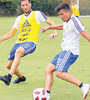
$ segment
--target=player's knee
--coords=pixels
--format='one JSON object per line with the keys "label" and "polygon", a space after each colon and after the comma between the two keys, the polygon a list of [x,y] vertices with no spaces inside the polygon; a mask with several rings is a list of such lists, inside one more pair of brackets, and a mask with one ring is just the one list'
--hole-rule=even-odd
{"label": "player's knee", "polygon": [[25,51],[24,52],[24,48],[21,47],[17,49],[15,53],[15,57],[19,57],[23,56]]}
{"label": "player's knee", "polygon": [[6,65],[6,68],[9,69],[10,69],[13,62],[13,60],[9,61],[8,62]]}
{"label": "player's knee", "polygon": [[45,72],[46,74],[53,73],[55,71],[55,67],[51,66],[51,64],[50,64],[45,68]]}
{"label": "player's knee", "polygon": [[12,67],[10,65],[6,65],[6,68],[9,69]]}
{"label": "player's knee", "polygon": [[58,78],[62,77],[63,72],[59,71],[56,71],[55,73],[56,77],[60,77]]}

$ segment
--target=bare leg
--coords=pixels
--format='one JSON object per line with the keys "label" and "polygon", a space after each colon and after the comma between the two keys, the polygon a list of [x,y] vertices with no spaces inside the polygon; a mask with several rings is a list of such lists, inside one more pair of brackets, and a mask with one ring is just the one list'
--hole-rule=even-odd
{"label": "bare leg", "polygon": [[[45,89],[50,91],[53,83],[53,72],[54,72],[56,67],[52,64],[50,64],[46,67],[45,74]],[[80,81],[72,75],[68,73],[64,72],[56,71],[56,76],[61,79],[69,82],[74,84],[78,86],[81,86],[79,85],[83,82]]]}
{"label": "bare leg", "polygon": [[[83,94],[83,98],[86,99],[88,95],[90,87],[88,84],[84,84],[72,75],[68,73],[64,72],[56,71],[56,76],[61,79],[69,82],[73,84],[74,84],[79,87],[79,85]],[[81,85],[82,83],[82,87]]]}
{"label": "bare leg", "polygon": [[[11,67],[11,66],[13,62],[13,60],[9,60],[6,66],[6,69],[7,67],[10,71]],[[16,75],[20,78],[23,76],[19,70],[18,71],[18,67],[15,72]]]}
{"label": "bare leg", "polygon": [[19,74],[19,70],[17,69],[20,63],[21,56],[22,57],[25,53],[25,52],[24,48],[21,47],[17,49],[15,55],[14,61],[12,63],[9,74],[12,75],[16,72],[17,75],[19,75],[18,72]]}
{"label": "bare leg", "polygon": [[51,64],[50,64],[46,67],[45,74],[45,89],[49,91],[50,91],[54,80],[53,77],[53,73],[55,70],[55,66]]}
{"label": "bare leg", "polygon": [[[61,79],[71,83],[74,84],[79,87],[79,85],[83,94],[83,95],[84,100],[87,96],[89,92],[90,86],[88,84],[84,84],[72,75],[68,73],[59,71],[56,71],[56,76]],[[53,82],[53,72],[54,72],[56,67],[52,64],[50,64],[46,67],[45,74],[45,89],[49,91],[47,91],[48,93],[49,98],[50,97],[49,90],[50,92]]]}
{"label": "bare leg", "polygon": [[18,68],[17,68],[15,72],[15,73],[18,77],[19,78],[23,77],[22,73],[20,72]]}
{"label": "bare leg", "polygon": [[72,75],[68,73],[64,72],[56,71],[56,76],[61,79],[69,82],[74,84],[78,86],[81,86],[79,85],[83,82],[80,81]]}
{"label": "bare leg", "polygon": [[[0,80],[3,81],[6,85],[10,85],[11,79],[14,73],[15,74],[15,72],[17,73],[17,71],[18,71],[19,74],[19,71],[17,69],[20,63],[20,60],[22,56],[25,54],[25,51],[24,48],[21,47],[18,48],[15,53],[15,57],[13,61],[9,61],[7,65],[8,67],[7,68],[10,69],[9,74],[7,76],[6,75],[5,76],[0,76]],[[23,77],[23,80],[20,80],[18,82],[14,82],[14,83],[18,83],[26,80],[26,79],[25,77]],[[17,70],[17,71],[16,70]],[[17,75],[18,75],[18,74]]]}

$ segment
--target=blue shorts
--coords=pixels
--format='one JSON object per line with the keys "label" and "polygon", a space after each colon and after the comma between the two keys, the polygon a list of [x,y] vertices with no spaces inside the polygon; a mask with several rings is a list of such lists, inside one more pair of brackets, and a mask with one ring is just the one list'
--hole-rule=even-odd
{"label": "blue shorts", "polygon": [[69,67],[75,62],[79,55],[77,55],[71,54],[73,53],[69,50],[70,51],[61,51],[58,55],[57,54],[51,62],[54,66],[55,64],[56,70],[58,70],[64,72],[68,72]]}
{"label": "blue shorts", "polygon": [[25,50],[25,55],[24,56],[31,53],[35,51],[36,47],[36,44],[33,42],[24,42],[22,43],[16,43],[10,52],[8,59],[9,60],[14,60],[16,50],[20,47],[23,47]]}

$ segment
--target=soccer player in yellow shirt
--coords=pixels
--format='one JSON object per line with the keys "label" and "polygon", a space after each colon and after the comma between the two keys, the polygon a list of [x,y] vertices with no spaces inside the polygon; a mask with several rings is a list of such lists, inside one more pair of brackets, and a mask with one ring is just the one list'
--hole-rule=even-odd
{"label": "soccer player in yellow shirt", "polygon": [[72,3],[72,14],[77,17],[80,18],[79,15],[80,17],[79,9],[77,5],[75,0],[73,0]]}
{"label": "soccer player in yellow shirt", "polygon": [[[50,25],[54,25],[54,22],[49,19],[48,18],[43,12],[39,11],[33,11],[31,8],[31,4],[30,0],[21,0],[21,8],[22,8],[24,12],[25,13],[17,17],[12,29],[11,30],[11,31],[6,34],[2,37],[0,38],[0,42],[4,40],[6,40],[14,36],[14,35],[17,31],[18,30],[20,31],[18,35],[18,38],[16,42],[9,55],[8,62],[6,66],[10,71],[9,71],[8,75],[2,76],[0,76],[0,80],[4,82],[7,85],[9,85],[11,81],[12,76],[15,74],[18,76],[18,80],[17,78],[13,83],[15,84],[16,83],[24,82],[26,80],[25,76],[22,75],[18,68],[18,67],[20,63],[21,57],[23,57],[34,52],[37,46],[37,41],[38,33],[40,25],[41,22],[45,22]],[[54,35],[50,36],[51,37],[53,36],[54,38],[57,34],[57,32],[55,29],[53,32]]]}

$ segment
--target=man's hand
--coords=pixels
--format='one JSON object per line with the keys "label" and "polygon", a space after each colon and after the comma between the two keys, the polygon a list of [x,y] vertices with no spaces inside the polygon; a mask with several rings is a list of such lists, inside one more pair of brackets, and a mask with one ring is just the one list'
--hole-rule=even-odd
{"label": "man's hand", "polygon": [[50,34],[49,39],[55,39],[55,38],[57,35],[57,33],[53,34]]}
{"label": "man's hand", "polygon": [[[52,39],[56,37],[57,35],[57,30],[52,30],[54,31],[53,34],[50,34],[49,39]],[[41,32],[44,32],[50,28],[48,27],[43,27],[41,30]]]}
{"label": "man's hand", "polygon": [[41,32],[46,32],[44,31],[48,30],[48,27],[43,27],[41,30]]}

